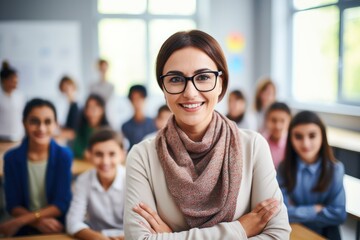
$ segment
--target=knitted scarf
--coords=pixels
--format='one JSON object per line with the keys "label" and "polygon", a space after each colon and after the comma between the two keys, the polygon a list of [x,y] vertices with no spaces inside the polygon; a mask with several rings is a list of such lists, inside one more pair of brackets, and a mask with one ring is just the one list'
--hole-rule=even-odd
{"label": "knitted scarf", "polygon": [[239,131],[235,123],[215,111],[205,134],[200,142],[194,142],[178,127],[173,115],[169,120],[165,128],[160,131],[156,138],[156,150],[165,175],[167,186],[175,202],[183,214],[190,228],[198,227],[199,228],[210,227],[222,222],[229,222],[233,220],[242,176],[242,155],[240,149]]}

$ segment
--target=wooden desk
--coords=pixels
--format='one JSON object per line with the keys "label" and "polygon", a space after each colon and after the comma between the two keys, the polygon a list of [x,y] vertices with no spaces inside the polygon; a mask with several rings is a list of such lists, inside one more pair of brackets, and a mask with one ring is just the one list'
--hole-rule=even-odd
{"label": "wooden desk", "polygon": [[38,235],[25,237],[7,238],[0,238],[3,240],[76,240],[70,236],[65,234],[53,234],[51,235]]}
{"label": "wooden desk", "polygon": [[331,127],[327,127],[327,135],[329,143],[331,146],[343,149],[350,150],[356,152],[360,152],[360,133],[355,132],[338,128]]}
{"label": "wooden desk", "polygon": [[[292,230],[290,238],[292,240],[325,240],[325,238],[321,236],[309,229],[302,225],[298,224],[291,224]],[[70,236],[63,234],[56,234],[54,235],[43,235],[27,237],[11,238],[6,238],[3,240],[76,240]]]}
{"label": "wooden desk", "polygon": [[95,167],[89,162],[85,160],[74,159],[72,167],[72,174],[75,176],[79,175],[84,172],[93,168]]}
{"label": "wooden desk", "polygon": [[304,226],[300,224],[293,224],[295,223],[291,224],[292,231],[290,235],[290,240],[324,240],[327,239],[320,235]]}
{"label": "wooden desk", "polygon": [[360,179],[358,179],[348,175],[344,175],[344,185],[346,197],[346,210],[349,215],[357,221],[356,232],[356,240],[360,240],[360,196],[358,192],[360,188]]}

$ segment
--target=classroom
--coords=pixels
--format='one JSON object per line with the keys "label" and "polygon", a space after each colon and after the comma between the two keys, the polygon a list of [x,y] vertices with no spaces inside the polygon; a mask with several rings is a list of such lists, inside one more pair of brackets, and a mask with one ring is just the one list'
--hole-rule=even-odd
{"label": "classroom", "polygon": [[331,239],[360,240],[360,149],[360,0],[136,0],[0,0],[0,239],[40,239],[59,240],[82,239],[119,240],[126,239]]}

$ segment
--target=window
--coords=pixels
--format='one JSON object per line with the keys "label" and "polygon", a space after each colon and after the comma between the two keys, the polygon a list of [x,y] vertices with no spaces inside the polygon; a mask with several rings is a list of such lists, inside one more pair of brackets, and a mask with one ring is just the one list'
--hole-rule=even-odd
{"label": "window", "polygon": [[293,0],[292,27],[292,97],[299,102],[326,103],[337,103],[353,105],[360,105],[360,1],[350,0]]}
{"label": "window", "polygon": [[131,1],[123,0],[98,0],[98,7],[99,21],[98,25],[99,47],[99,55],[108,60],[110,65],[109,72],[109,80],[115,85],[116,93],[122,95],[126,95],[130,86],[134,84],[144,84],[153,95],[161,92],[157,84],[155,74],[155,60],[162,43],[172,34],[181,30],[187,30],[196,28],[196,24],[197,12],[196,8],[197,4],[196,0],[135,0]]}

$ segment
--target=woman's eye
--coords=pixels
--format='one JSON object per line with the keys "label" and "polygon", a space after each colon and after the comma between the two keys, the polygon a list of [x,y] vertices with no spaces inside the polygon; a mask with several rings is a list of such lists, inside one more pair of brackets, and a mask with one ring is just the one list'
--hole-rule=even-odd
{"label": "woman's eye", "polygon": [[184,78],[179,76],[174,76],[170,78],[169,82],[172,83],[180,83],[184,82]]}
{"label": "woman's eye", "polygon": [[195,79],[197,81],[205,81],[210,79],[210,76],[207,74],[199,74],[201,75],[197,75]]}

